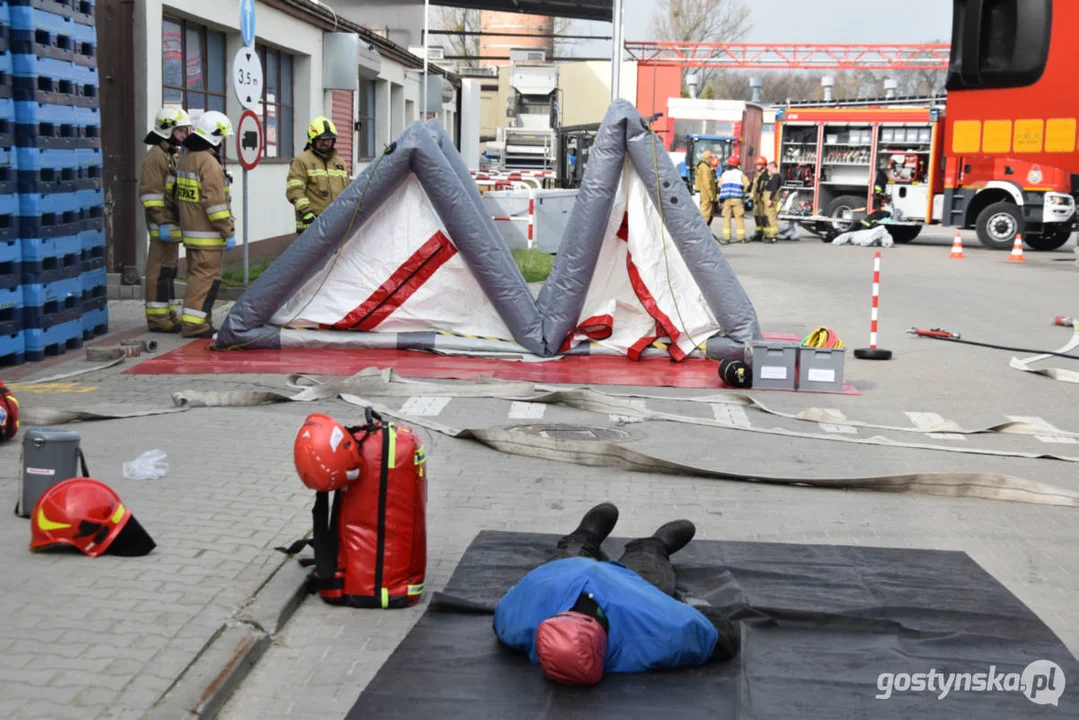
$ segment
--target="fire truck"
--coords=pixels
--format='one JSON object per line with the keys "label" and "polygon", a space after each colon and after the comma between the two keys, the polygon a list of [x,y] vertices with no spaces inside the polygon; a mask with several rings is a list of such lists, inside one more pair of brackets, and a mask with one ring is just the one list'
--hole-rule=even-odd
{"label": "fire truck", "polygon": [[[764,109],[760,104],[740,101],[687,98],[668,98],[668,113],[673,122],[673,131],[667,139],[667,147],[673,164],[680,169],[685,164],[689,177],[693,175],[694,158],[686,152],[696,149],[697,159],[706,147],[698,140],[705,139],[711,142],[722,140],[726,146],[724,158],[732,153],[739,158],[744,166],[750,158],[748,171],[752,169],[752,158],[760,154],[762,128]],[[708,148],[718,153],[717,148]]]}
{"label": "fire truck", "polygon": [[1077,119],[1079,115],[1079,95],[1075,91],[1075,70],[1079,65],[1079,4],[1071,0],[1023,0],[1021,13],[1015,3],[985,4],[954,0],[951,52],[947,82],[949,113],[947,119],[948,149],[952,154],[977,154],[998,162],[1017,157],[1028,163],[1061,167],[1070,172],[1079,173],[1079,144],[1077,140]]}
{"label": "fire truck", "polygon": [[945,105],[870,106],[861,105],[850,107],[788,107],[777,110],[776,152],[784,185],[779,217],[796,223],[827,240],[856,226],[874,207],[874,186],[883,183],[891,217],[883,223],[897,244],[913,241],[925,225],[975,229],[980,243],[995,250],[1010,250],[1018,233],[1032,250],[1055,250],[1067,242],[1077,220],[1071,172],[1012,156],[992,157],[956,147],[949,136]]}

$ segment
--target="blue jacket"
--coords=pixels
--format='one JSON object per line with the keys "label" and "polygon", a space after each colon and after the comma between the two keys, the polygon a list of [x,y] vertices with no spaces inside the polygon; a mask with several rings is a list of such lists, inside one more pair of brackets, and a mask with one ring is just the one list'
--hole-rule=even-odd
{"label": "blue jacket", "polygon": [[658,669],[701,665],[708,660],[718,639],[716,628],[699,611],[665,594],[635,573],[618,563],[576,557],[549,562],[530,572],[501,598],[495,611],[494,628],[499,639],[509,647],[527,653],[533,665],[538,663],[535,647],[535,631],[543,621],[574,606],[581,593],[591,593],[610,623],[604,672],[642,672]]}

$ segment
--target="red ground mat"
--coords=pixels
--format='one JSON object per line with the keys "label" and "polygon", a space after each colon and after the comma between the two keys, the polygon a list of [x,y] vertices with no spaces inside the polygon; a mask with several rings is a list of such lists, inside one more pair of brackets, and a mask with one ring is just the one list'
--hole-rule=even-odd
{"label": "red ground mat", "polygon": [[[439,355],[427,352],[396,350],[322,349],[257,349],[225,352],[209,350],[209,340],[195,340],[173,351],[144,360],[123,374],[270,374],[283,375],[297,373],[348,377],[368,367],[393,368],[401,377],[421,379],[473,379],[479,376],[490,376],[498,379],[553,384],[588,385],[614,385],[716,389],[726,387],[718,376],[718,362],[695,358],[677,364],[665,359],[649,359],[634,361],[620,357],[587,357],[569,356],[546,362],[524,362],[462,356]],[[861,393],[849,383],[845,383],[843,394],[856,395]]]}

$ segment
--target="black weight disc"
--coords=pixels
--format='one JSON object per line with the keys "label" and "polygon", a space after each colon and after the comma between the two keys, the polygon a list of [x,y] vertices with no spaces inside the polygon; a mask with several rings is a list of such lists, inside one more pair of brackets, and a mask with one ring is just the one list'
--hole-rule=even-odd
{"label": "black weight disc", "polygon": [[893,354],[892,351],[878,348],[862,348],[854,350],[854,356],[859,359],[878,360],[887,360],[891,359]]}

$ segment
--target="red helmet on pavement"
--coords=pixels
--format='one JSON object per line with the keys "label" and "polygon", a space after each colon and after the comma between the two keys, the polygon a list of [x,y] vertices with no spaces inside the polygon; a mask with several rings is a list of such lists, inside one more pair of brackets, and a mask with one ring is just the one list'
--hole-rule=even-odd
{"label": "red helmet on pavement", "polygon": [[607,647],[607,632],[598,620],[581,612],[569,611],[554,616],[540,623],[537,629],[535,642],[537,655],[544,674],[552,681],[567,685],[595,685],[602,679]]}
{"label": "red helmet on pavement", "polygon": [[755,163],[758,166],[765,166],[768,164],[768,160],[763,156],[757,156]]}
{"label": "red helmet on pavement", "polygon": [[345,427],[325,414],[317,413],[308,416],[296,437],[294,445],[294,463],[301,481],[308,487],[318,492],[328,492],[337,490],[358,478],[360,465],[359,444]]}
{"label": "red helmet on pavement", "polygon": [[13,438],[17,434],[19,427],[19,404],[16,398],[4,384],[1,380],[0,383],[0,442],[5,442]]}
{"label": "red helmet on pavement", "polygon": [[71,545],[92,558],[105,553],[122,556],[144,556],[153,550],[156,544],[113,490],[102,482],[91,478],[78,477],[65,480],[51,487],[40,496],[31,514],[31,534],[30,549],[36,551],[63,545]]}

